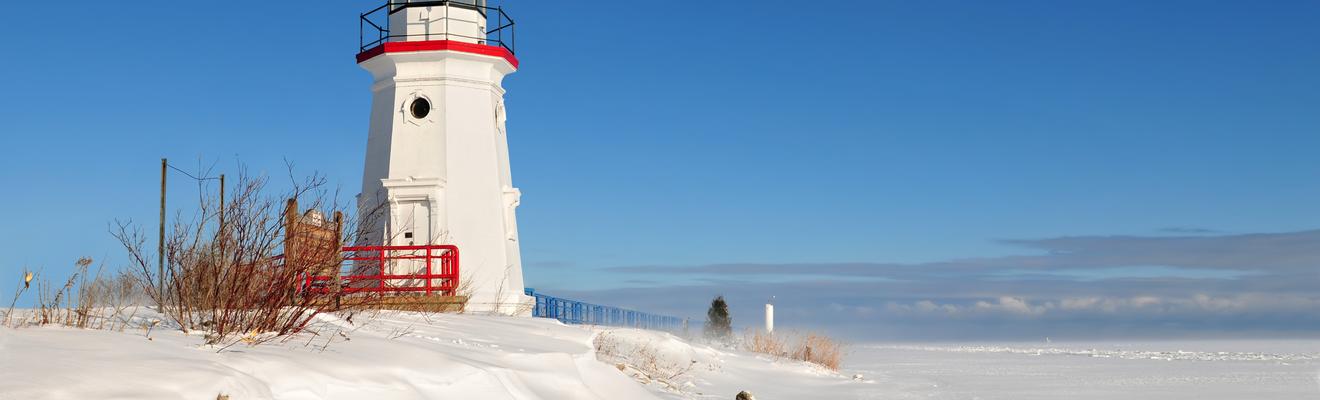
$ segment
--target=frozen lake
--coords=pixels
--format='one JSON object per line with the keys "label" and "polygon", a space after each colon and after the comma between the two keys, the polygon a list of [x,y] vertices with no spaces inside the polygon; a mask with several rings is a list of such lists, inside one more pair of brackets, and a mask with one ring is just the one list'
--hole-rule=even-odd
{"label": "frozen lake", "polygon": [[851,346],[842,373],[863,373],[875,385],[864,398],[931,399],[1234,399],[1320,399],[1320,340],[1278,340],[1274,341],[1225,341],[1103,342],[1081,343],[879,344]]}

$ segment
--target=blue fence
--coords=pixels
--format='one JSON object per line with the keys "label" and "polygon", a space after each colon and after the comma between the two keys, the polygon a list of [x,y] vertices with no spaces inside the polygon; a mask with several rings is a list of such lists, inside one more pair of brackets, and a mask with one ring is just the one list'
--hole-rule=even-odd
{"label": "blue fence", "polygon": [[629,327],[676,332],[684,331],[686,320],[676,317],[659,315],[559,298],[538,293],[531,288],[526,288],[524,293],[535,298],[536,304],[533,310],[533,317],[550,318],[556,319],[567,324],[579,324]]}

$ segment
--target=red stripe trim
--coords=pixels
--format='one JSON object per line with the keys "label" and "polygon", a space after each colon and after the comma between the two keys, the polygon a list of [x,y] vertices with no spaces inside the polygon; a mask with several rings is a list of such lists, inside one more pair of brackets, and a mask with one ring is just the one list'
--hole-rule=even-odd
{"label": "red stripe trim", "polygon": [[432,51],[457,51],[489,56],[500,57],[508,61],[514,68],[518,68],[518,61],[511,52],[500,46],[485,45],[449,40],[439,40],[435,41],[416,41],[386,42],[360,53],[356,56],[358,64],[381,54],[390,53]]}

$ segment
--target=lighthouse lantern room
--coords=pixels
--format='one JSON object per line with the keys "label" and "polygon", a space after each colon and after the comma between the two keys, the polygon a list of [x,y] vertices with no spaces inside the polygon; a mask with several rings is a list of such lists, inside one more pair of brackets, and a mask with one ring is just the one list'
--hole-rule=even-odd
{"label": "lighthouse lantern room", "polygon": [[[361,16],[362,40],[356,61],[373,76],[371,114],[361,194],[357,195],[364,240],[368,245],[456,245],[465,260],[458,279],[467,290],[469,309],[511,313],[526,309],[516,219],[520,193],[511,180],[502,79],[518,69],[512,41],[513,22],[502,9],[487,6],[485,0],[419,1],[403,2],[395,0]],[[391,273],[411,274],[416,267],[405,263],[391,266]]]}

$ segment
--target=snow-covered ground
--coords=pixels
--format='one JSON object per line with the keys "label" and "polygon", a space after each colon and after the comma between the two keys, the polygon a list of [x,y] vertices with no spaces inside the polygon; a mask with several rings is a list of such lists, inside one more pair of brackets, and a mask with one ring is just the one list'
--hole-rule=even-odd
{"label": "snow-covered ground", "polygon": [[1320,341],[1274,340],[1270,341],[1177,341],[1011,344],[864,345],[852,347],[845,368],[857,371],[876,381],[877,389],[887,399],[1185,399],[1206,400],[1231,399],[1320,399]]}
{"label": "snow-covered ground", "polygon": [[842,372],[834,372],[815,365],[758,354],[690,343],[667,334],[630,329],[598,328],[600,332],[596,339],[599,360],[614,365],[664,399],[731,399],[740,391],[748,391],[760,399],[843,399],[876,398],[870,395],[879,392],[873,382],[853,379]]}
{"label": "snow-covered ground", "polygon": [[[631,329],[592,329],[544,319],[449,314],[435,315],[388,312],[370,318],[358,317],[353,324],[326,316],[321,336],[250,346],[241,344],[222,350],[204,345],[201,334],[185,335],[176,330],[156,329],[148,336],[142,329],[120,332],[52,327],[0,328],[0,399],[180,399],[215,399],[220,393],[235,399],[669,399],[732,398],[738,391],[759,389],[786,394],[761,398],[812,398],[812,387],[855,387],[857,391],[866,385],[803,363],[770,361],[750,354],[691,345],[669,334]],[[597,357],[595,338],[616,345],[610,349],[625,350]],[[668,359],[682,368],[659,374]]]}
{"label": "snow-covered ground", "polygon": [[[148,341],[143,331],[118,332],[56,328],[0,329],[0,399],[96,399],[119,398],[150,399],[215,399],[219,393],[234,399],[540,399],[649,398],[647,391],[609,365],[595,361],[589,331],[540,319],[451,315],[389,314],[380,315],[347,334],[347,339],[326,328],[327,335],[249,347],[241,344],[222,351],[202,345],[202,338],[167,330],[155,330]],[[349,327],[344,321],[328,320],[323,322]]]}
{"label": "snow-covered ground", "polygon": [[742,389],[762,399],[1283,399],[1320,398],[1320,341],[1094,343],[1090,344],[853,345],[842,371],[836,373],[808,364],[692,343],[665,333],[627,329],[566,326],[552,320],[472,315],[429,315],[390,312],[352,323],[326,316],[322,336],[254,346],[237,345],[222,351],[202,344],[202,337],[166,330],[121,332],[46,327],[0,330],[0,399],[178,399],[214,399],[219,393],[237,399],[730,399]]}

